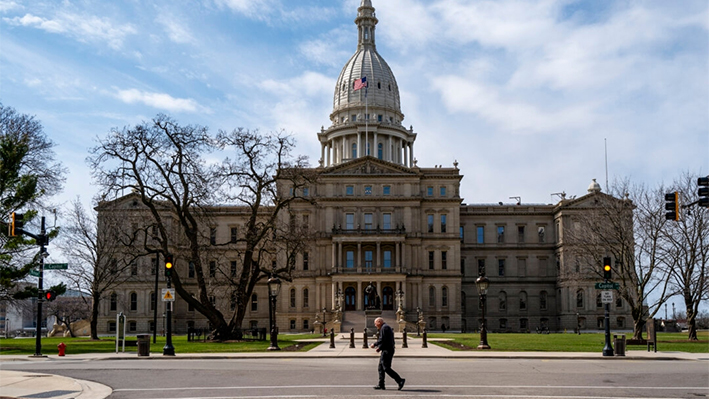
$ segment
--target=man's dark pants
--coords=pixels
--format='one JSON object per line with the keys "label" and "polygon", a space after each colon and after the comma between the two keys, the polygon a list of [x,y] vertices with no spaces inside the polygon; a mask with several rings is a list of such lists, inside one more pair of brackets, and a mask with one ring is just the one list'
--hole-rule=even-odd
{"label": "man's dark pants", "polygon": [[394,371],[391,367],[392,361],[394,355],[394,351],[381,351],[380,360],[378,369],[379,375],[379,386],[385,386],[385,374],[389,375],[389,376],[395,380],[397,384],[402,380],[398,373]]}

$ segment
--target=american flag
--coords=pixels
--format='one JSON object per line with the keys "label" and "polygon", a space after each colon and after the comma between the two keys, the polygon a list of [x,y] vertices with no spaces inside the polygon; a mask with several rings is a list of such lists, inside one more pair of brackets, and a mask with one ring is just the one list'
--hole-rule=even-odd
{"label": "american flag", "polygon": [[356,91],[367,87],[367,79],[368,78],[364,77],[360,79],[355,81],[354,84],[354,91]]}

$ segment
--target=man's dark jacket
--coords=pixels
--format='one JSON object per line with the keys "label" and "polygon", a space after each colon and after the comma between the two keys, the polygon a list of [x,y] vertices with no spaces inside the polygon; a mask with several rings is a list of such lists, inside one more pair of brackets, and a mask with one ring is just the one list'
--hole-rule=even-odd
{"label": "man's dark jacket", "polygon": [[392,353],[395,351],[395,345],[394,334],[392,328],[386,323],[381,326],[379,338],[374,346],[378,348],[382,351],[386,351]]}

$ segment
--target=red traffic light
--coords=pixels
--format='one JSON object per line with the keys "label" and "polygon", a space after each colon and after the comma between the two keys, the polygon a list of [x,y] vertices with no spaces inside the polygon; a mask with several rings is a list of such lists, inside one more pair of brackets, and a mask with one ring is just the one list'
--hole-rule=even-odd
{"label": "red traffic light", "polygon": [[46,291],[44,297],[45,295],[45,300],[49,302],[54,301],[56,298],[56,294],[55,292],[50,290],[51,291]]}

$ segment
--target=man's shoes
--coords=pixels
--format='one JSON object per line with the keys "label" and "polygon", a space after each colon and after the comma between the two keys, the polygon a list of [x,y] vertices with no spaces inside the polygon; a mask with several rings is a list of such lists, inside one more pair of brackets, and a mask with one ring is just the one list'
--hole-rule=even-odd
{"label": "man's shoes", "polygon": [[399,391],[403,389],[404,385],[406,380],[405,379],[401,379],[401,380],[398,384],[398,389]]}
{"label": "man's shoes", "polygon": [[385,386],[379,385],[373,387],[375,388],[373,389],[378,390],[385,390]]}

